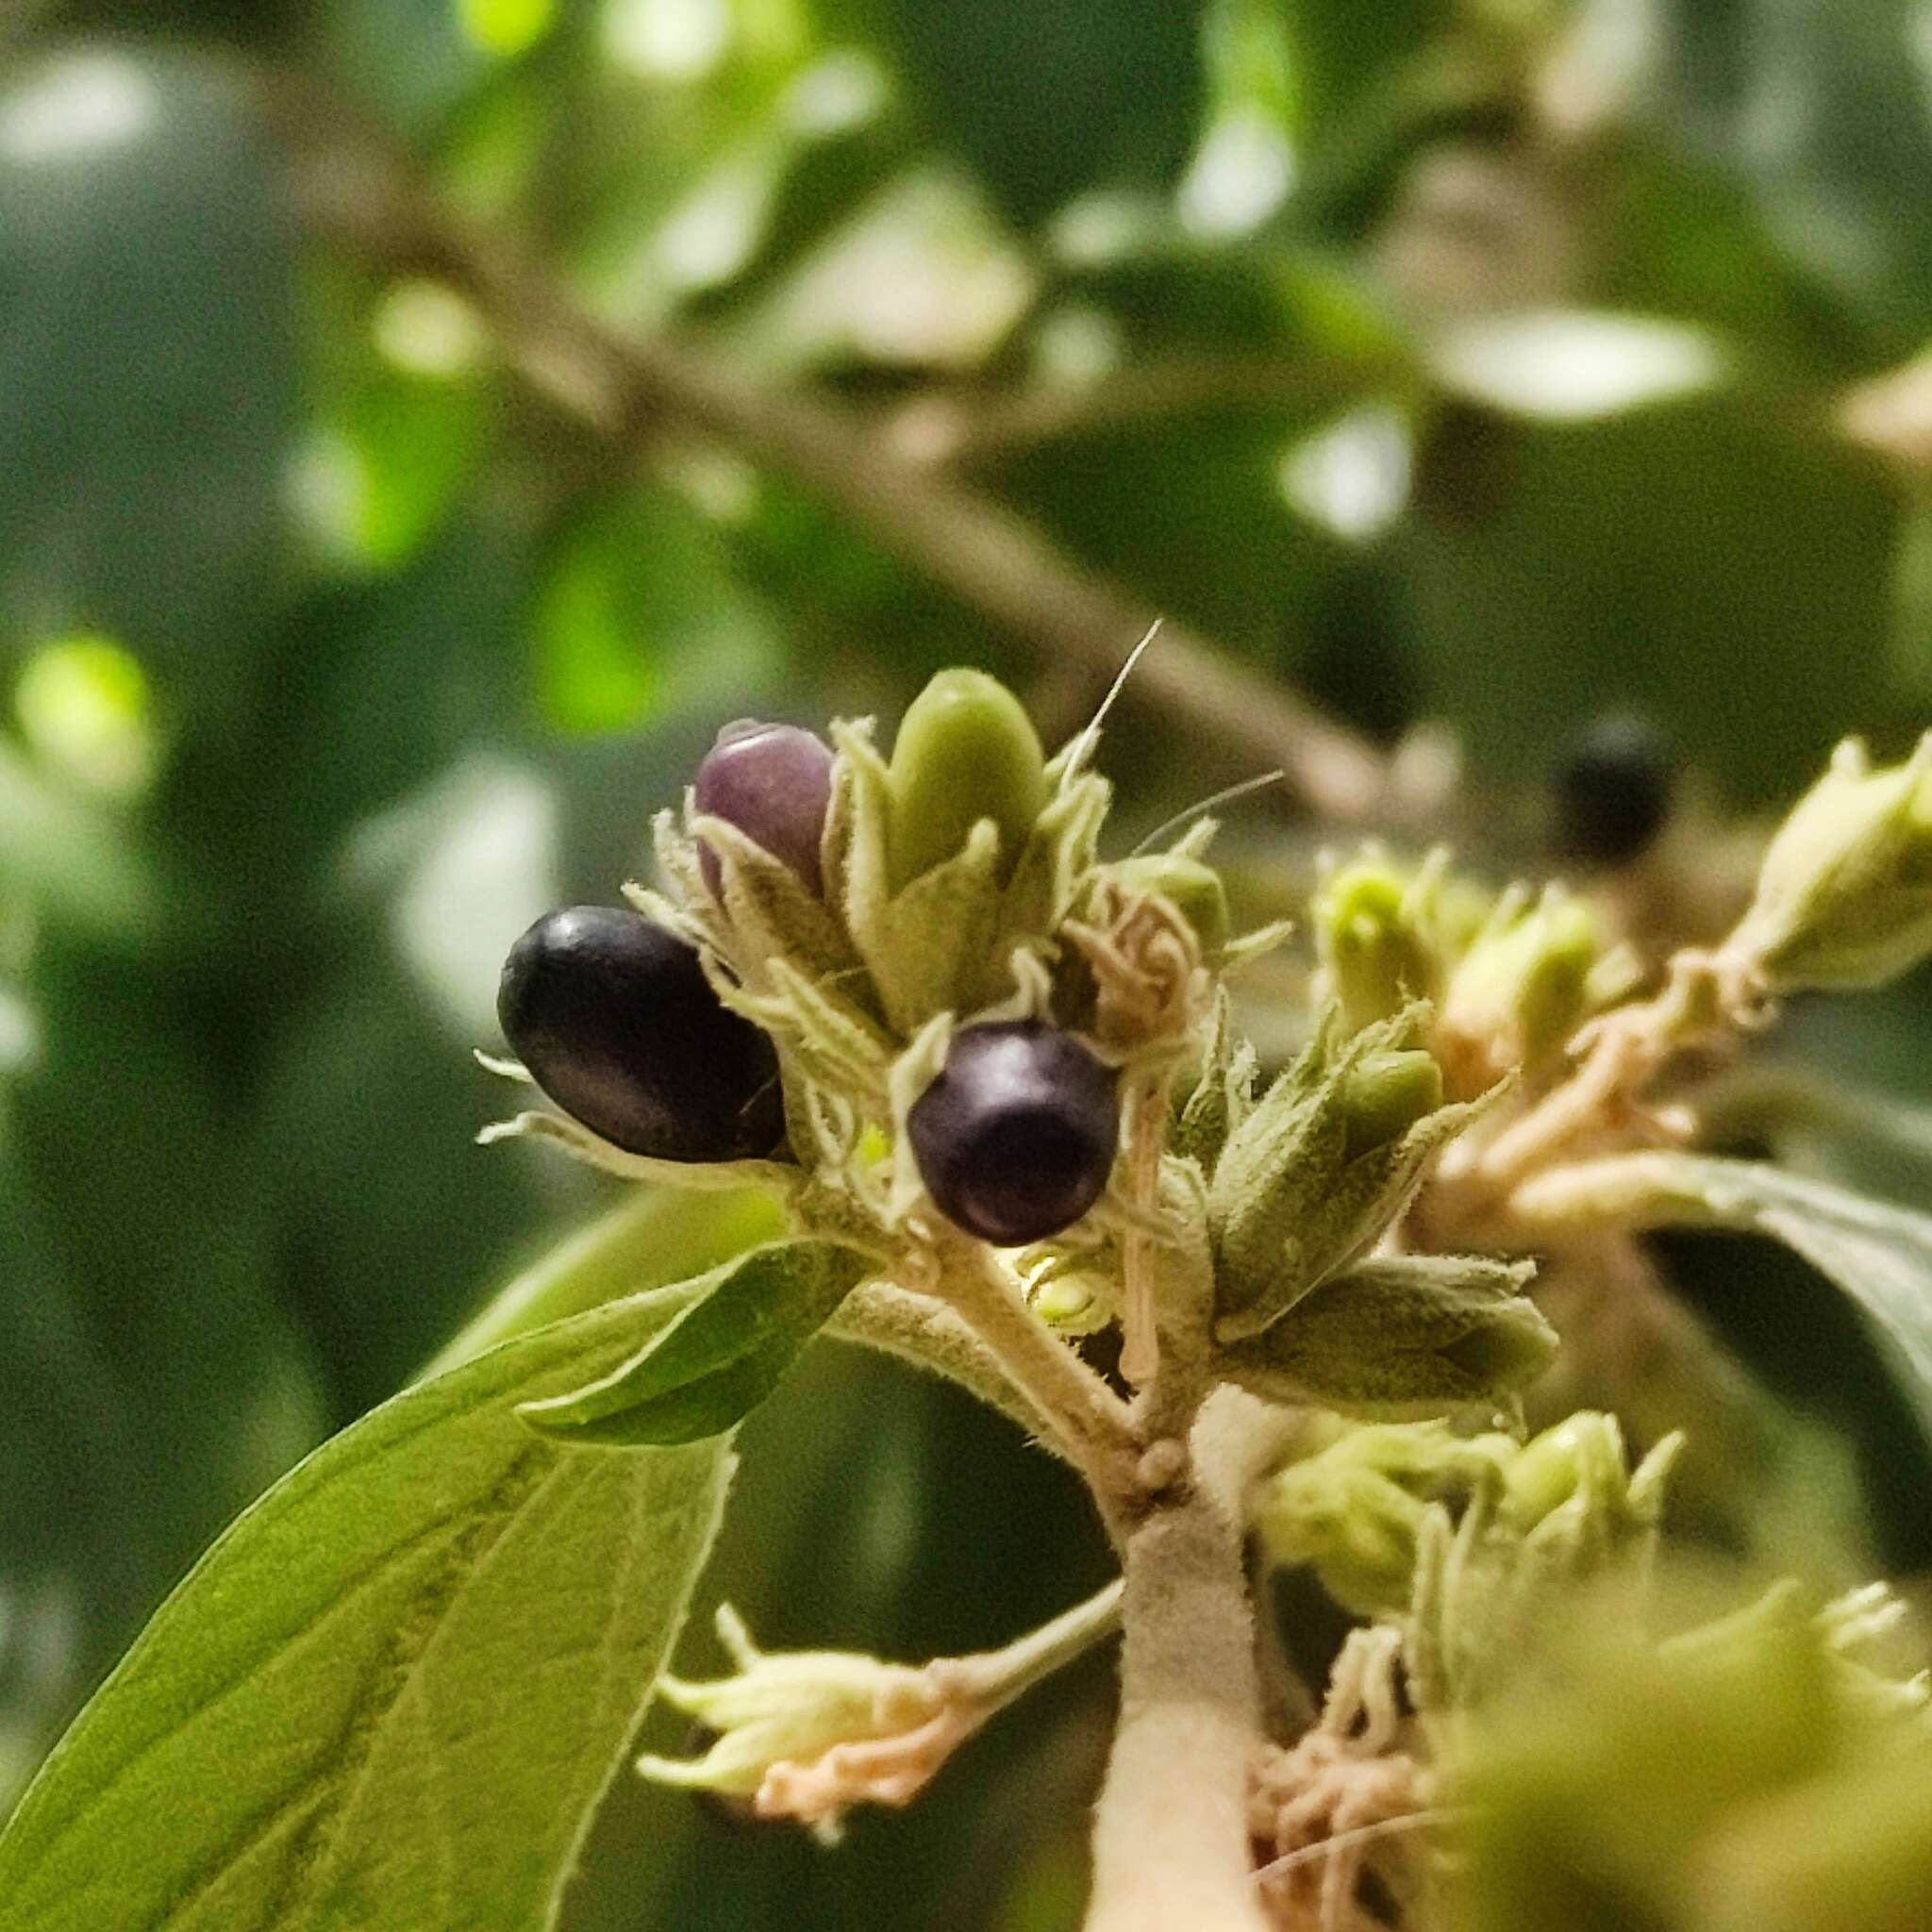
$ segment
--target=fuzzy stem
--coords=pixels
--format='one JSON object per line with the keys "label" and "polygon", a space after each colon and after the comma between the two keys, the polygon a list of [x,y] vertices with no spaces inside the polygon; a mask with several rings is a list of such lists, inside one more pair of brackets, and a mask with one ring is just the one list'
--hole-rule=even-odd
{"label": "fuzzy stem", "polygon": [[[1156,1321],[1155,1261],[1152,1239],[1139,1228],[1128,1231],[1124,1241],[1121,1375],[1132,1388],[1141,1388],[1155,1375],[1158,1362]],[[1144,1212],[1153,1208],[1158,1192],[1159,1167],[1167,1105],[1168,1082],[1165,1076],[1146,1082],[1131,1100],[1129,1119],[1129,1183],[1134,1206]]]}
{"label": "fuzzy stem", "polygon": [[1206,1487],[1195,1483],[1144,1519],[1126,1541],[1121,1715],[1095,1824],[1093,1888],[1085,1932],[1269,1932],[1252,1880],[1247,1819],[1248,1767],[1259,1738],[1259,1692],[1253,1653],[1253,1625],[1237,1528]]}
{"label": "fuzzy stem", "polygon": [[948,1687],[967,1696],[990,1713],[1005,1707],[1120,1629],[1124,1586],[1118,1578],[1080,1604],[998,1650],[948,1660],[932,1668],[945,1673]]}
{"label": "fuzzy stem", "polygon": [[1005,1267],[980,1242],[950,1240],[941,1250],[942,1272],[934,1291],[973,1329],[1028,1404],[1052,1421],[1067,1454],[1087,1479],[1105,1516],[1113,1526],[1120,1508],[1136,1494],[1140,1446],[1127,1408],[1100,1377],[1026,1307]]}
{"label": "fuzzy stem", "polygon": [[1053,1453],[1064,1458],[1070,1453],[1057,1416],[1034,1404],[1015,1387],[1003,1363],[954,1308],[928,1296],[885,1282],[872,1282],[856,1289],[824,1329],[827,1337],[881,1352],[954,1381],[991,1408],[1008,1417]]}

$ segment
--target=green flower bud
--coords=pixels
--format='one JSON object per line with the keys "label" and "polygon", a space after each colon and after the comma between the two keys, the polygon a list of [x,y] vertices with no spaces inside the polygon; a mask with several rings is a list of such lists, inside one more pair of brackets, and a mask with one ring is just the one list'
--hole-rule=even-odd
{"label": "green flower bud", "polygon": [[1750,1805],[1724,1821],[1693,1855],[1691,1885],[1701,1932],[1917,1932],[1932,1921],[1932,1741],[1920,1733],[1870,1758]]}
{"label": "green flower bud", "polygon": [[658,1687],[664,1700],[717,1735],[699,1759],[641,1757],[637,1769],[654,1781],[753,1800],[761,1816],[801,1816],[806,1822],[836,1824],[839,1808],[871,1795],[861,1789],[840,1791],[816,1816],[791,1804],[780,1779],[788,1768],[807,1768],[840,1747],[909,1734],[938,1714],[943,1703],[926,1673],[852,1652],[758,1652],[736,1613],[726,1605],[718,1610],[718,1631],[739,1668],[733,1675],[702,1684],[665,1676]]}
{"label": "green flower bud", "polygon": [[1217,1164],[1209,1193],[1209,1219],[1215,1245],[1218,1332],[1224,1342],[1259,1333],[1318,1285],[1368,1252],[1407,1204],[1431,1154],[1468,1122],[1473,1107],[1441,1107],[1441,1076],[1413,1047],[1420,1014],[1412,1012],[1341,1041],[1333,1013],[1301,1058],[1279,1078],[1229,1137]]}
{"label": "green flower bud", "polygon": [[1409,1602],[1422,1522],[1431,1502],[1465,1499],[1478,1483],[1491,1480],[1516,1447],[1507,1437],[1495,1433],[1460,1438],[1441,1423],[1347,1426],[1330,1445],[1274,1473],[1260,1494],[1254,1522],[1263,1554],[1275,1566],[1311,1565],[1325,1590],[1341,1606],[1364,1617],[1405,1610]]}
{"label": "green flower bud", "polygon": [[894,892],[963,849],[975,824],[990,819],[999,830],[999,876],[1010,876],[1024,844],[1048,797],[1043,755],[1035,728],[1016,697],[998,681],[980,672],[954,668],[936,675],[904,714],[890,760],[889,847],[891,888]]}
{"label": "green flower bud", "polygon": [[1354,1614],[1371,1617],[1394,1613],[1407,1607],[1418,1540],[1426,1506],[1402,1487],[1370,1471],[1318,1470],[1310,1463],[1284,1472],[1272,1487],[1255,1524],[1268,1560],[1282,1568],[1311,1566],[1328,1595]]}
{"label": "green flower bud", "polygon": [[1442,1071],[1430,1054],[1421,1049],[1405,1049],[1367,1055],[1343,1077],[1341,1101],[1346,1127],[1345,1157],[1351,1161],[1400,1139],[1415,1124],[1443,1105]]}
{"label": "green flower bud", "polygon": [[1512,1515],[1526,1525],[1540,1523],[1576,1494],[1587,1463],[1606,1457],[1620,1477],[1626,1467],[1622,1434],[1614,1418],[1588,1412],[1574,1415],[1529,1440],[1511,1458],[1506,1470],[1506,1499]]}
{"label": "green flower bud", "polygon": [[1774,990],[1866,988],[1885,982],[1932,954],[1932,733],[1927,733],[1907,763],[1874,772],[1864,746],[1856,740],[1840,744],[1826,774],[1791,811],[1764,855],[1753,905],[1727,947],[1760,967]]}
{"label": "green flower bud", "polygon": [[[1516,1659],[1521,1682],[1470,1713],[1442,1769],[1442,1801],[1469,1807],[1457,1864],[1445,1884],[1445,1925],[1458,1932],[1629,1932],[1633,1926],[1681,1932],[1903,1932],[1924,1924],[1925,1828],[1924,1743],[1899,1729],[1862,1740],[1865,1764],[1901,1770],[1920,1796],[1916,1853],[1905,1855],[1888,1807],[1878,1807],[1862,1851],[1890,1866],[1889,1900],[1902,1910],[1840,1913],[1840,1893],[1812,1889],[1828,1869],[1846,1874],[1845,1903],[1880,1898],[1851,1876],[1857,1814],[1836,1795],[1864,1778],[1844,1776],[1849,1736],[1829,1657],[1797,1591],[1781,1590],[1749,1611],[1657,1644],[1647,1634],[1624,1588],[1608,1588],[1600,1601],[1570,1594],[1561,1618],[1545,1618],[1528,1633]],[[1758,1882],[1742,1878],[1747,1845]]]}
{"label": "green flower bud", "polygon": [[1211,1175],[1231,1132],[1245,1119],[1252,1106],[1258,1060],[1251,1042],[1236,1034],[1226,987],[1217,989],[1203,1057],[1191,1090],[1177,1090],[1175,1109],[1170,1118],[1167,1145],[1170,1155],[1197,1161],[1204,1175]]}
{"label": "green flower bud", "polygon": [[1557,1053],[1581,1023],[1591,1006],[1591,976],[1603,952],[1594,919],[1586,906],[1551,885],[1532,909],[1523,910],[1521,894],[1507,897],[1451,975],[1442,1007],[1441,1033],[1474,1060],[1477,1079],[1486,1083],[1516,1066],[1533,1066]]}
{"label": "green flower bud", "polygon": [[1413,1000],[1438,997],[1444,966],[1428,914],[1441,867],[1427,868],[1420,874],[1407,874],[1381,858],[1366,858],[1333,872],[1310,903],[1316,950],[1331,992],[1341,1003],[1345,1025],[1351,1032],[1398,1014]]}
{"label": "green flower bud", "polygon": [[[1524,1444],[1497,1430],[1463,1437],[1441,1422],[1335,1424],[1331,1441],[1269,1477],[1257,1500],[1257,1525],[1264,1553],[1276,1564],[1311,1564],[1330,1595],[1357,1613],[1380,1616],[1410,1607],[1426,1506],[1441,1506],[1444,1533],[1480,1501],[1484,1532],[1479,1540],[1498,1604],[1526,1605],[1533,1623],[1541,1597],[1524,1594],[1524,1574],[1561,1576],[1567,1589],[1589,1571],[1609,1572],[1657,1524],[1664,1476],[1679,1443],[1674,1438],[1656,1447],[1634,1473],[1628,1468],[1622,1434],[1613,1416],[1581,1411]],[[1497,1300],[1513,1299],[1514,1271],[1496,1261],[1431,1262],[1437,1269],[1486,1271]],[[1307,1310],[1371,1271],[1393,1265],[1380,1260],[1345,1275],[1307,1299]],[[1274,1341],[1273,1328],[1255,1344],[1241,1344],[1230,1357]],[[1303,1315],[1299,1308],[1277,1326],[1291,1331]]]}
{"label": "green flower bud", "polygon": [[1682,1435],[1671,1434],[1655,1444],[1633,1471],[1622,1429],[1615,1416],[1587,1410],[1569,1417],[1524,1443],[1506,1465],[1499,1510],[1503,1521],[1524,1538],[1527,1545],[1559,1572],[1592,1566],[1653,1540],[1661,1514],[1664,1483],[1683,1446]]}
{"label": "green flower bud", "polygon": [[1222,1372],[1268,1400],[1318,1404],[1346,1414],[1394,1419],[1430,1415],[1476,1405],[1492,1407],[1542,1374],[1557,1350],[1557,1335],[1536,1306],[1520,1292],[1534,1266],[1476,1257],[1377,1257],[1346,1270],[1320,1285],[1263,1332],[1224,1351]]}
{"label": "green flower bud", "polygon": [[1199,859],[1178,854],[1150,854],[1123,860],[1108,868],[1116,883],[1127,892],[1158,892],[1173,904],[1193,932],[1204,958],[1212,959],[1226,944],[1231,933],[1231,922],[1224,886],[1218,872]]}
{"label": "green flower bud", "polygon": [[1045,1324],[1064,1334],[1082,1335],[1096,1333],[1115,1318],[1118,1296],[1113,1279],[1094,1270],[1070,1266],[1037,1275],[1028,1291],[1028,1306]]}

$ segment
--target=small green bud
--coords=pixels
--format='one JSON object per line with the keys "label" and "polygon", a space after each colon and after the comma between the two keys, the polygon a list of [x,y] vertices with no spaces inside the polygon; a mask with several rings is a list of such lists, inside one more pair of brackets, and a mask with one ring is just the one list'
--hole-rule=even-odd
{"label": "small green bud", "polygon": [[707,1753],[695,1759],[641,1757],[636,1768],[651,1780],[745,1799],[758,1817],[796,1819],[827,1837],[836,1836],[843,1811],[860,1803],[904,1804],[943,1761],[944,1751],[934,1752],[928,1731],[951,1716],[955,1741],[975,1729],[979,1714],[959,1709],[942,1677],[853,1652],[760,1653],[734,1611],[724,1605],[718,1612],[717,1628],[737,1667],[733,1675],[702,1684],[665,1676],[658,1689],[665,1701],[716,1735]]}
{"label": "small green bud", "polygon": [[1443,1099],[1442,1071],[1430,1054],[1421,1049],[1403,1049],[1367,1055],[1344,1076],[1342,1103],[1346,1130],[1345,1158],[1351,1161],[1400,1139],[1411,1126],[1441,1107]]}
{"label": "small green bud", "polygon": [[1460,1438],[1440,1422],[1345,1426],[1329,1445],[1270,1476],[1258,1498],[1254,1523],[1263,1555],[1275,1566],[1311,1565],[1324,1587],[1338,1603],[1360,1616],[1387,1615],[1408,1607],[1423,1520],[1431,1501],[1461,1501],[1514,1452],[1515,1444],[1500,1433]]}
{"label": "small green bud", "polygon": [[1038,1276],[1028,1291],[1028,1305],[1036,1315],[1050,1327],[1071,1336],[1096,1333],[1114,1319],[1118,1296],[1114,1281],[1100,1273],[1072,1266]]}
{"label": "small green bud", "polygon": [[1544,927],[1526,960],[1517,1001],[1517,1019],[1524,1061],[1535,1062],[1559,1050],[1578,1025],[1587,1008],[1590,974],[1601,952],[1595,923],[1587,908],[1574,901],[1562,901],[1539,912]]}
{"label": "small green bud", "polygon": [[1322,1405],[1346,1414],[1392,1419],[1428,1416],[1475,1405],[1491,1407],[1538,1378],[1548,1367],[1558,1346],[1556,1332],[1522,1290],[1534,1266],[1470,1257],[1388,1257],[1362,1262],[1324,1282],[1266,1330],[1224,1351],[1222,1372],[1268,1400]]}
{"label": "small green bud", "polygon": [[[1545,1617],[1526,1630],[1512,1660],[1521,1678],[1470,1713],[1442,1769],[1442,1800],[1469,1807],[1456,1869],[1446,1879],[1444,1924],[1457,1932],[1624,1932],[1638,1926],[1664,1932],[1905,1932],[1924,1923],[1924,1916],[1841,1918],[1831,1905],[1793,1912],[1705,1911],[1706,1881],[1732,1869],[1724,1849],[1750,1836],[1752,1820],[1785,1814],[1788,1874],[1823,1864],[1810,1816],[1798,1823],[1797,1790],[1830,1767],[1846,1737],[1825,1655],[1801,1603],[1787,1595],[1776,1617],[1737,1620],[1657,1644],[1613,1578],[1600,1600],[1570,1592],[1562,1617]],[[1769,1884],[1753,1898],[1797,1900]]]}
{"label": "small green bud", "polygon": [[1473,1117],[1473,1105],[1441,1107],[1441,1074],[1413,1042],[1422,1013],[1416,1010],[1341,1041],[1333,1012],[1307,1051],[1274,1085],[1228,1137],[1210,1183],[1209,1219],[1214,1240],[1219,1335],[1227,1341],[1257,1334],[1324,1280],[1368,1252],[1407,1205],[1428,1158]]}
{"label": "small green bud", "polygon": [[1718,1932],[1919,1932],[1932,1922],[1932,1742],[1921,1733],[1857,1763],[1759,1800],[1725,1817],[1691,1858],[1698,1927]]}
{"label": "small green bud", "polygon": [[1479,937],[1494,910],[1497,895],[1467,875],[1445,872],[1434,897],[1431,909],[1443,958],[1452,961],[1460,958]]}
{"label": "small green bud", "polygon": [[1231,922],[1224,886],[1218,872],[1199,859],[1180,854],[1150,854],[1123,860],[1108,868],[1116,883],[1128,892],[1158,892],[1173,904],[1193,932],[1204,958],[1212,959],[1226,944],[1231,933]]}
{"label": "small green bud", "polygon": [[1621,1475],[1626,1467],[1622,1436],[1614,1418],[1585,1411],[1572,1416],[1528,1441],[1511,1458],[1505,1473],[1506,1502],[1513,1516],[1525,1524],[1538,1524],[1572,1499],[1583,1479],[1583,1468],[1596,1448],[1595,1439],[1601,1435],[1616,1472]]}
{"label": "small green bud", "polygon": [[1586,1015],[1591,1000],[1591,975],[1602,953],[1595,920],[1586,906],[1552,885],[1530,910],[1523,911],[1521,894],[1499,903],[1496,913],[1452,973],[1443,1003],[1441,1031],[1473,1056],[1482,1080],[1492,1079],[1515,1066],[1533,1066],[1558,1052]]}
{"label": "small green bud", "polygon": [[999,830],[999,875],[1008,877],[1047,797],[1042,749],[1033,724],[1014,694],[989,675],[954,668],[936,675],[904,714],[890,760],[889,866],[894,892],[963,849],[975,824],[990,819]]}
{"label": "small green bud", "polygon": [[1369,1470],[1317,1469],[1312,1463],[1293,1466],[1274,1481],[1255,1520],[1260,1545],[1269,1561],[1280,1568],[1311,1567],[1329,1596],[1354,1614],[1370,1617],[1391,1614],[1407,1607],[1420,1528],[1427,1506],[1401,1486]]}
{"label": "small green bud", "polygon": [[1333,872],[1312,900],[1310,909],[1318,958],[1350,1032],[1398,1014],[1414,999],[1435,999],[1441,991],[1443,963],[1426,917],[1440,867],[1411,875],[1380,858],[1365,858]]}
{"label": "small green bud", "polygon": [[1633,1471],[1620,1424],[1613,1415],[1583,1410],[1569,1417],[1524,1443],[1505,1467],[1500,1516],[1558,1570],[1591,1565],[1653,1539],[1661,1514],[1665,1480],[1683,1446],[1682,1435],[1673,1434],[1656,1443]]}
{"label": "small green bud", "polygon": [[1865,747],[1856,740],[1840,744],[1826,774],[1792,809],[1764,855],[1754,902],[1726,949],[1749,957],[1779,992],[1807,988],[1856,989],[1875,986],[1907,970],[1932,953],[1932,733],[1926,734],[1907,762],[1888,770],[1873,771]]}
{"label": "small green bud", "polygon": [[1237,1035],[1225,986],[1217,990],[1201,1061],[1191,1091],[1177,1092],[1177,1107],[1169,1123],[1168,1152],[1196,1161],[1205,1176],[1212,1176],[1228,1138],[1252,1108],[1258,1059],[1251,1043]]}

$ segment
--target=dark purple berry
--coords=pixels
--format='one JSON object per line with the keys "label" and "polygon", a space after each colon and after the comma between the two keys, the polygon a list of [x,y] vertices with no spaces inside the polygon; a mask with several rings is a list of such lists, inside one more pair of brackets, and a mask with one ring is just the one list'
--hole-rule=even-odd
{"label": "dark purple berry", "polygon": [[[694,789],[697,810],[727,821],[798,874],[815,895],[823,891],[820,847],[830,801],[833,754],[820,739],[800,727],[744,720],[724,726],[696,771]],[[720,889],[720,869],[716,854],[707,847],[699,854],[706,882],[715,894]]]}
{"label": "dark purple berry", "polygon": [[1617,865],[1635,859],[1654,841],[1670,815],[1674,788],[1673,760],[1666,741],[1654,726],[1639,716],[1620,712],[1603,717],[1586,728],[1562,760],[1555,778],[1555,846],[1562,858],[1593,864]]}
{"label": "dark purple berry", "polygon": [[970,1025],[954,1036],[943,1070],[913,1105],[907,1119],[911,1148],[926,1189],[944,1216],[967,1232],[998,1245],[1014,1246],[1043,1240],[1066,1228],[1094,1205],[1107,1184],[1116,1153],[1119,1128],[1115,1074],[1067,1034],[1039,1022]]}
{"label": "dark purple berry", "polygon": [[608,1141],[633,1153],[689,1163],[769,1155],[779,1145],[784,1128],[776,1054],[764,1033],[723,1005],[704,974],[696,950],[682,939],[629,910],[590,906],[555,911],[533,924],[509,949],[499,986],[498,1015],[506,1039],[541,1090],[569,1114]]}

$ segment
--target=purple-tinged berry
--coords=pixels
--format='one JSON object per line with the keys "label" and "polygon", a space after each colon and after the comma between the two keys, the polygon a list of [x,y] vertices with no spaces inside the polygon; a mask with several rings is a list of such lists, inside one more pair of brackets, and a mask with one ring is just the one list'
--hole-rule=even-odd
{"label": "purple-tinged berry", "polygon": [[1070,1036],[1041,1022],[971,1025],[954,1035],[943,1070],[908,1110],[908,1132],[921,1176],[941,1212],[966,1232],[1001,1246],[1016,1246],[1043,1240],[1070,1226],[1092,1207],[1106,1188],[1119,1143],[1116,1074]]}
{"label": "purple-tinged berry", "polygon": [[[727,821],[794,872],[815,895],[823,892],[821,843],[830,802],[833,761],[832,751],[814,734],[795,726],[743,720],[725,725],[697,769],[693,790],[698,811]],[[720,891],[721,870],[716,854],[708,847],[699,854],[705,879],[714,894]]]}
{"label": "purple-tinged berry", "polygon": [[567,1113],[606,1140],[632,1153],[684,1163],[771,1155],[782,1141],[784,1126],[776,1056],[763,1032],[724,1006],[705,974],[696,950],[679,937],[629,910],[590,906],[555,911],[533,924],[509,949],[499,986],[498,1015],[506,1039],[540,1088]]}

